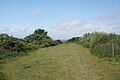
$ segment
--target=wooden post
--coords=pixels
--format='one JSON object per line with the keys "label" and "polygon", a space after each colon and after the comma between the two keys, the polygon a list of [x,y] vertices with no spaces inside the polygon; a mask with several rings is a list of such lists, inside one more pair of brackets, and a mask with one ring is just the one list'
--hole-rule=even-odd
{"label": "wooden post", "polygon": [[115,56],[114,49],[114,43],[112,43],[112,53],[113,61]]}

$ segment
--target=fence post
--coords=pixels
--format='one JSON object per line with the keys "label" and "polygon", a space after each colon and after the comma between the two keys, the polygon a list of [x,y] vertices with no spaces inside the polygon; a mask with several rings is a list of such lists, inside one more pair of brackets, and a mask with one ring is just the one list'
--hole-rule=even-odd
{"label": "fence post", "polygon": [[112,43],[112,53],[113,61],[115,56],[114,50],[116,50],[114,48],[114,46],[115,48],[114,43]]}

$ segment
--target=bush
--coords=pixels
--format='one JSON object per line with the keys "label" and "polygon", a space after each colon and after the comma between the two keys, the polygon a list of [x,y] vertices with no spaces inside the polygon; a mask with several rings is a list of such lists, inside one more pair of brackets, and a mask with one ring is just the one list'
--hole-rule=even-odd
{"label": "bush", "polygon": [[3,73],[2,70],[4,62],[0,60],[0,80],[7,80],[7,78],[6,74]]}
{"label": "bush", "polygon": [[0,80],[7,80],[6,75],[2,72],[0,70]]}
{"label": "bush", "polygon": [[80,37],[74,37],[68,40],[66,41],[69,42],[77,42],[82,38]]}
{"label": "bush", "polygon": [[67,41],[74,41],[79,44],[83,46],[83,47],[90,48],[91,53],[101,58],[106,57],[106,58],[110,58],[119,59],[120,55],[120,35],[115,34],[111,33],[109,34],[102,32],[95,32],[91,33],[87,33],[83,35],[84,36],[79,39],[80,40],[73,38]]}
{"label": "bush", "polygon": [[[17,56],[26,55],[27,53],[27,52],[36,50],[41,47],[45,47],[54,46],[58,44],[60,44],[63,42],[59,40],[53,41],[55,40],[53,40],[48,36],[46,31],[42,29],[37,29],[39,30],[35,30],[33,34],[29,34],[31,35],[25,37],[24,39],[19,39],[12,36],[10,36],[7,34],[0,34],[0,60],[6,58],[12,58]],[[1,65],[0,68],[0,80],[6,80],[5,74],[3,74],[1,70]],[[25,68],[30,68],[30,66],[26,66]]]}

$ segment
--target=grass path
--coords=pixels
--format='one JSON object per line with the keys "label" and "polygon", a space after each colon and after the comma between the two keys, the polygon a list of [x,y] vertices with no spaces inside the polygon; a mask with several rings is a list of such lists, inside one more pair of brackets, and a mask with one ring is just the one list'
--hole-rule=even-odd
{"label": "grass path", "polygon": [[120,80],[120,64],[118,63],[104,61],[97,58],[89,53],[89,51],[76,44],[72,43],[65,43],[67,44],[63,44],[53,47],[52,47],[41,49],[38,50],[33,53],[32,53],[27,56],[16,58],[9,60],[9,61],[7,60],[5,65],[4,66],[4,71],[7,75],[8,76],[8,80]]}

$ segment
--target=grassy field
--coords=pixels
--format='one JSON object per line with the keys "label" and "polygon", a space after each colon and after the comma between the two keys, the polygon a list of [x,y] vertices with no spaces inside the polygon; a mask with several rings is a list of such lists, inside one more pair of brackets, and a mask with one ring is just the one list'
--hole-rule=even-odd
{"label": "grassy field", "polygon": [[88,50],[74,43],[65,43],[67,44],[63,44],[53,47],[46,48],[37,50],[37,51],[31,53],[27,56],[18,57],[8,60],[6,60],[6,62],[4,65],[4,73],[6,73],[8,78],[8,80],[120,80],[120,63],[110,62],[104,61],[101,59],[96,58],[96,57],[91,54],[90,54]]}

